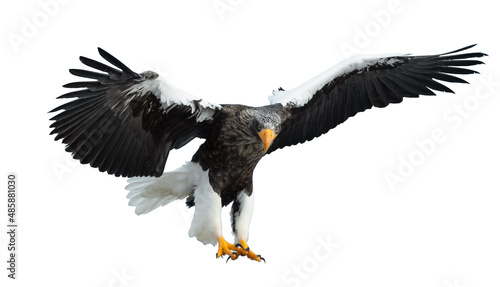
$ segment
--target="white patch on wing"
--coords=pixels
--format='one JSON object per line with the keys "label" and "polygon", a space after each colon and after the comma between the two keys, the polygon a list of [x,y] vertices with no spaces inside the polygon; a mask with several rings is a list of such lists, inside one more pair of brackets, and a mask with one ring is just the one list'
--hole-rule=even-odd
{"label": "white patch on wing", "polygon": [[216,245],[218,242],[218,237],[222,235],[221,209],[222,209],[221,197],[214,191],[209,182],[209,176],[208,178],[209,169],[202,174],[200,182],[194,193],[195,210],[194,215],[189,232],[189,237],[196,237],[201,243]]}
{"label": "white patch on wing", "polygon": [[313,78],[291,90],[283,91],[273,91],[273,95],[268,97],[271,104],[275,104],[279,103],[285,106],[289,103],[298,107],[304,106],[308,102],[309,102],[314,94],[329,82],[338,77],[356,70],[363,71],[361,70],[377,63],[392,65],[398,61],[392,57],[404,56],[408,54],[389,54],[387,55],[370,55],[372,56],[360,55],[351,57],[341,62]]}
{"label": "white patch on wing", "polygon": [[253,193],[249,196],[243,191],[238,194],[236,199],[240,204],[240,209],[239,213],[235,218],[231,218],[232,221],[236,230],[233,230],[236,241],[244,240],[248,241],[249,232],[249,228],[253,212],[254,198]]}
{"label": "white patch on wing", "polygon": [[203,174],[203,170],[199,164],[188,161],[185,165],[173,171],[165,173],[160,177],[135,177],[128,179],[128,184],[125,188],[130,191],[127,196],[130,206],[136,206],[135,211],[137,215],[145,214],[161,206],[163,206],[175,200],[187,197],[192,191],[194,187],[198,185]]}
{"label": "white patch on wing", "polygon": [[[191,113],[196,114],[196,118],[199,123],[207,119],[211,119],[214,111],[221,108],[221,105],[211,103],[202,99],[194,97],[194,96],[172,85],[157,74],[151,71],[148,71],[143,73],[148,79],[140,82],[130,87],[125,93],[141,93],[141,97],[148,91],[149,91],[155,94],[161,102],[164,108],[167,109],[172,106],[177,105],[182,105],[191,107]],[[196,111],[195,100],[202,109],[198,112]]]}

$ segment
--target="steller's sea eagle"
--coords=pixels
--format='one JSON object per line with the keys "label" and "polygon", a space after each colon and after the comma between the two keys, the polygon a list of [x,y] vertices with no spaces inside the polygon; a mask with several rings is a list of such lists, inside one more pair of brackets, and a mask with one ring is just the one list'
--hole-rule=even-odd
{"label": "steller's sea eagle", "polygon": [[[187,207],[196,207],[189,234],[205,244],[218,245],[217,258],[227,255],[233,260],[243,255],[258,262],[265,259],[248,248],[247,242],[254,201],[252,178],[254,168],[263,156],[284,147],[299,144],[320,136],[357,113],[373,107],[384,107],[391,103],[399,103],[406,97],[417,97],[421,95],[435,95],[432,90],[454,93],[451,89],[437,81],[468,83],[455,75],[478,73],[465,67],[483,63],[474,59],[487,55],[479,52],[460,53],[475,45],[471,45],[448,53],[424,56],[412,56],[408,54],[398,54],[379,56],[355,56],[345,60],[292,90],[286,91],[280,88],[269,97],[270,105],[259,107],[228,104],[215,104],[189,94],[173,86],[152,71],[136,73],[103,49],[98,48],[99,54],[113,66],[107,65],[85,57],[79,57],[82,63],[99,71],[69,69],[71,74],[92,80],[72,82],[63,87],[80,89],[62,95],[57,98],[77,98],[50,111],[59,113],[52,117],[51,134],[57,134],[55,140],[61,139],[76,160],[116,176],[131,177],[127,186],[129,205],[134,206],[136,214],[144,214],[178,199],[186,199]],[[190,161],[172,172],[163,172],[170,150],[181,148],[196,137],[205,139]],[[222,237],[221,208],[231,203],[231,224],[235,239],[234,244],[228,242]]]}

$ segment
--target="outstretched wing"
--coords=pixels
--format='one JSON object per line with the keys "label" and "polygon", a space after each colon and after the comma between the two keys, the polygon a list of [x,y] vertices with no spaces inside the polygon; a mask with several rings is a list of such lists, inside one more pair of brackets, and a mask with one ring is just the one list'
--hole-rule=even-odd
{"label": "outstretched wing", "polygon": [[417,97],[421,95],[435,95],[432,90],[454,93],[453,91],[436,80],[448,82],[467,83],[466,81],[452,74],[472,74],[478,72],[462,67],[483,64],[481,61],[469,59],[487,55],[483,53],[458,53],[476,45],[472,45],[444,54],[425,56],[394,55],[382,56],[358,56],[349,58],[298,87],[289,91],[278,90],[273,92],[273,96],[269,97],[271,104],[281,103],[291,114],[282,124],[280,132],[269,149],[268,153],[280,148],[305,142],[323,134],[357,113],[373,107],[384,107],[391,103],[400,103],[404,97]]}
{"label": "outstretched wing", "polygon": [[54,109],[50,112],[63,111],[52,117],[51,134],[57,134],[55,140],[61,139],[66,145],[66,151],[71,152],[74,158],[84,164],[88,163],[93,167],[98,167],[100,171],[106,171],[117,176],[161,176],[170,150],[180,148],[196,137],[204,137],[220,107],[197,98],[172,86],[152,71],[137,74],[107,52],[99,48],[99,54],[115,68],[85,57],[80,57],[81,62],[100,71],[98,72],[76,69],[69,70],[72,75],[95,80],[75,82],[63,85],[68,88],[84,88],[63,95],[57,98],[78,98]]}

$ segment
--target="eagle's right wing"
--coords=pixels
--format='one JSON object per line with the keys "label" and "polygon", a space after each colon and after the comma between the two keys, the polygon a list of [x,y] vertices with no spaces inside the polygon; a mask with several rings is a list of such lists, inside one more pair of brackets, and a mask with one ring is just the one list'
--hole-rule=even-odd
{"label": "eagle's right wing", "polygon": [[160,77],[155,72],[149,71],[139,74],[134,72],[110,54],[99,48],[99,54],[118,69],[85,57],[80,57],[81,62],[104,73],[71,68],[70,73],[77,76],[96,80],[75,82],[63,86],[69,88],[84,88],[63,95],[57,98],[78,98],[53,109],[51,112],[64,110],[50,119],[55,121],[51,126],[53,134],[57,134],[55,140],[61,139],[66,145],[66,151],[71,152],[74,158],[84,164],[88,163],[93,167],[98,167],[100,171],[106,171],[117,176],[161,176],[170,150],[180,148],[196,137],[204,138],[220,107],[195,97],[174,87]]}

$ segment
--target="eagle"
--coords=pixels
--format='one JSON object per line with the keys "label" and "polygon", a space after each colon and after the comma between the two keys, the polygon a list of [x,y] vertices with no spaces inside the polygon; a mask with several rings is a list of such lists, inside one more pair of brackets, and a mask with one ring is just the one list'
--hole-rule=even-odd
{"label": "eagle", "polygon": [[[326,133],[349,118],[372,107],[382,108],[392,103],[401,103],[404,97],[415,98],[421,95],[435,95],[434,91],[453,93],[443,82],[468,83],[457,75],[476,74],[468,67],[484,63],[476,59],[487,55],[480,52],[463,52],[476,45],[471,45],[448,53],[420,56],[405,54],[393,54],[373,56],[352,56],[291,90],[276,89],[269,98],[270,105],[258,107],[234,104],[216,104],[190,94],[172,85],[153,71],[136,73],[102,48],[97,50],[107,64],[83,56],[79,58],[82,63],[95,70],[69,69],[70,74],[88,79],[69,83],[62,87],[77,89],[57,97],[71,100],[53,109],[50,113],[59,112],[51,118],[51,132],[66,145],[65,150],[82,163],[119,177],[128,177],[127,194],[130,206],[135,206],[136,215],[145,214],[175,200],[185,200],[187,207],[194,207],[194,214],[188,234],[203,243],[217,246],[216,258],[228,256],[227,260],[245,257],[260,262],[266,260],[248,247],[249,228],[254,206],[253,173],[260,160],[266,155],[286,147],[309,141]],[[178,169],[163,173],[170,150],[180,149],[195,138],[205,139],[191,159]],[[222,235],[221,208],[231,204],[231,225],[234,241],[229,243]]]}

